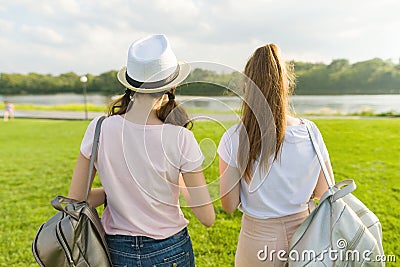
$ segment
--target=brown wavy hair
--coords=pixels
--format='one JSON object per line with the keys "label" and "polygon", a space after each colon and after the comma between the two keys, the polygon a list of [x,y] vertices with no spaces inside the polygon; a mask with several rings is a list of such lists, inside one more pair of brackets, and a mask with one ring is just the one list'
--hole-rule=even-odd
{"label": "brown wavy hair", "polygon": [[[193,124],[184,108],[175,101],[175,87],[166,92],[150,93],[149,95],[155,98],[162,98],[166,93],[168,96],[168,100],[163,102],[160,108],[156,112],[157,116],[162,122],[180,126],[190,129],[192,128]],[[125,94],[117,99],[110,103],[108,112],[108,116],[119,115],[123,115],[129,110],[131,101],[134,96],[139,93],[126,88]]]}
{"label": "brown wavy hair", "polygon": [[[294,74],[290,65],[286,64],[280,56],[279,48],[274,44],[268,44],[255,50],[245,66],[244,73],[247,80],[244,84],[244,100],[242,104],[242,111],[241,119],[243,126],[240,131],[239,140],[238,165],[244,179],[248,184],[252,180],[253,166],[256,161],[263,170],[268,170],[271,163],[270,158],[277,159],[284,140],[286,125],[286,115],[290,114],[289,107],[288,98],[292,91],[294,83]],[[270,137],[275,134],[276,139]]]}

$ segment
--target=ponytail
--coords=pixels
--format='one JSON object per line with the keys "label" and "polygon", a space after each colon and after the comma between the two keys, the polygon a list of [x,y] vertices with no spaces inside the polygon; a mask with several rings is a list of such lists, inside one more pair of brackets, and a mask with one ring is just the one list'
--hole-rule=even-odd
{"label": "ponytail", "polygon": [[[278,47],[274,44],[268,44],[257,49],[250,58],[245,67],[244,73],[247,79],[251,80],[252,85],[245,89],[245,100],[242,105],[242,115],[241,120],[244,126],[240,132],[239,142],[238,163],[240,169],[246,182],[249,183],[252,178],[254,162],[258,161],[263,170],[268,170],[270,164],[269,160],[271,156],[277,161],[284,140],[286,125],[286,117],[289,113],[289,103],[288,99],[294,84],[294,75],[291,68],[289,68],[280,56]],[[262,127],[267,127],[273,124],[275,131],[275,139],[260,129],[260,124],[266,124]],[[256,114],[261,118],[270,117],[266,115],[265,101],[269,106],[273,121],[268,121],[263,119],[259,122],[257,121]]]}
{"label": "ponytail", "polygon": [[[162,122],[184,127],[190,129],[192,128],[193,124],[185,110],[175,101],[175,89],[172,89],[165,93],[152,93],[151,95],[155,98],[160,98],[166,93],[168,97],[168,101],[161,106],[156,112],[157,116]],[[125,94],[114,101],[110,104],[108,112],[108,116],[119,115],[123,115],[128,111],[130,107],[131,101],[135,93],[136,92],[129,89],[126,89]]]}
{"label": "ponytail", "polygon": [[126,93],[117,99],[111,102],[108,112],[108,116],[117,115],[122,115],[126,113],[129,109],[129,105],[133,96],[134,96],[135,93],[136,92],[129,89],[126,89],[125,92]]}
{"label": "ponytail", "polygon": [[175,88],[172,89],[166,93],[168,97],[168,101],[161,106],[157,111],[157,115],[159,119],[165,123],[167,123],[184,127],[190,129],[192,128],[193,124],[185,110],[180,105],[179,106],[175,100]]}

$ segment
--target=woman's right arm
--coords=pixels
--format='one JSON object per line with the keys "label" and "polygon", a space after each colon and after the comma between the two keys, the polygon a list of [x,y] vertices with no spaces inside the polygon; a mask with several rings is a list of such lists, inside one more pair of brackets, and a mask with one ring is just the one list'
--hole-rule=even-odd
{"label": "woman's right arm", "polygon": [[199,220],[203,224],[209,228],[214,222],[215,218],[215,213],[213,205],[202,169],[200,168],[192,172],[188,172],[182,173],[183,180],[184,184],[183,195],[186,201],[194,214]]}
{"label": "woman's right arm", "polygon": [[231,213],[235,211],[240,203],[240,174],[236,167],[229,166],[220,156],[219,160],[220,178],[220,193],[222,205],[223,209],[228,213]]}

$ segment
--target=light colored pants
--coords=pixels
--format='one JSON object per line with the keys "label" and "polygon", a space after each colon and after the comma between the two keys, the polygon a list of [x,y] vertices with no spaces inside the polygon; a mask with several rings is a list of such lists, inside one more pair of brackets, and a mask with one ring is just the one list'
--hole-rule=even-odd
{"label": "light colored pants", "polygon": [[284,266],[285,262],[283,259],[287,257],[289,242],[296,230],[309,214],[308,210],[306,211],[278,218],[262,219],[255,218],[245,214],[242,217],[242,225],[239,237],[235,259],[235,267],[273,266],[276,267]]}

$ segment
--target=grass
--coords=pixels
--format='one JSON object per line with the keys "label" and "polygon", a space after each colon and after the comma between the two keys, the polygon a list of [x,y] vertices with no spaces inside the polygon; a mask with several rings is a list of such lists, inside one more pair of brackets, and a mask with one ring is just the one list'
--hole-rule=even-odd
{"label": "grass", "polygon": [[[79,150],[79,146],[88,121],[72,121],[17,119],[6,123],[0,121],[0,141],[1,145],[0,162],[0,211],[0,266],[37,266],[31,253],[31,243],[38,227],[56,212],[50,205],[50,201],[54,196],[67,194],[72,173]],[[358,188],[355,193],[380,219],[383,225],[385,254],[396,255],[400,261],[400,193],[400,140],[399,135],[400,119],[351,120],[339,119],[325,120],[315,120],[322,133],[330,154],[337,181],[349,178],[355,179]],[[188,208],[183,208],[183,212],[190,222],[189,229],[193,242],[197,266],[233,266],[234,257],[240,226],[241,213],[237,211],[231,215],[226,214],[221,207],[220,201],[215,200],[215,207],[217,218],[212,228],[206,228],[200,224]],[[218,191],[218,159],[215,155],[216,145],[223,133],[232,123],[220,124],[213,122],[196,122],[193,130],[202,148],[207,149],[205,173],[209,183],[215,181],[211,187],[212,196],[217,199]]]}

